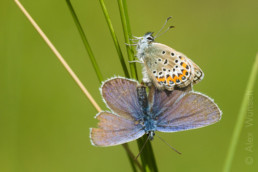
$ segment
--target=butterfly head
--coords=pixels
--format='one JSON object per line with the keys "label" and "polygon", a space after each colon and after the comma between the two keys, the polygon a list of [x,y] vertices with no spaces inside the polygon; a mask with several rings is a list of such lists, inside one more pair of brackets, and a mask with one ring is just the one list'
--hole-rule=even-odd
{"label": "butterfly head", "polygon": [[154,42],[153,32],[147,32],[142,38],[141,36],[137,44],[137,49],[138,55],[137,55],[139,59],[140,61],[141,59],[144,55],[144,53],[145,49],[149,47],[150,46],[152,42]]}
{"label": "butterfly head", "polygon": [[143,40],[149,43],[153,42],[154,40],[153,33],[155,32],[148,32],[143,36],[142,40]]}
{"label": "butterfly head", "polygon": [[153,140],[155,135],[155,132],[154,131],[150,131],[148,134],[148,136],[149,140]]}

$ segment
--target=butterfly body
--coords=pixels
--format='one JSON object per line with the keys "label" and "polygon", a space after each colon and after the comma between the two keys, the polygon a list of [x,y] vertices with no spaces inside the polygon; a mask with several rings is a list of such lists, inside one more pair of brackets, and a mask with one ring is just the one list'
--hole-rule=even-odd
{"label": "butterfly body", "polygon": [[138,104],[140,105],[141,109],[141,114],[139,115],[140,119],[139,117],[135,122],[138,126],[139,124],[139,128],[142,128],[149,137],[150,140],[152,140],[155,134],[155,133],[157,126],[157,122],[155,119],[155,117],[151,110],[149,105],[148,98],[146,91],[146,87],[142,85],[140,85],[136,87],[137,96],[138,100]]}
{"label": "butterfly body", "polygon": [[181,88],[187,87],[191,83],[195,84],[202,80],[204,76],[204,74],[200,68],[193,62],[183,54],[177,51],[170,47],[163,44],[154,42],[154,38],[151,32],[149,32],[139,39],[137,46],[137,56],[139,60],[143,63],[143,82],[149,84],[150,86],[152,82],[160,91],[165,89],[171,91],[176,87]]}

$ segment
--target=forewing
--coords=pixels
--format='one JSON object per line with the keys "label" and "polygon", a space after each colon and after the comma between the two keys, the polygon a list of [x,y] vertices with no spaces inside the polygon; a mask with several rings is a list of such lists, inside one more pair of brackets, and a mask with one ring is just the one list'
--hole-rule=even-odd
{"label": "forewing", "polygon": [[92,128],[90,131],[90,135],[91,143],[96,146],[101,146],[105,147],[106,146],[112,146],[121,144],[135,140],[139,138],[144,135],[145,131],[144,133],[143,127],[139,124],[135,123],[135,121],[119,116],[109,112],[101,112],[101,113],[96,116],[96,117],[99,121],[98,126],[100,128]]}
{"label": "forewing", "polygon": [[117,114],[124,117],[124,118],[133,119],[140,119],[142,115],[142,109],[138,103],[137,94],[136,87],[137,89],[138,82],[131,80],[123,78],[114,78],[104,82],[104,83],[101,88],[101,92],[105,102],[110,109]]}
{"label": "forewing", "polygon": [[213,101],[212,99],[207,96],[200,93],[190,92],[180,97],[172,105],[164,111],[157,117],[157,130],[164,132],[174,132],[192,129],[203,127],[214,123],[219,121],[221,117],[222,113],[217,105]]}
{"label": "forewing", "polygon": [[[195,64],[183,54],[163,44],[157,43],[152,43],[151,50],[147,51],[144,60],[144,64],[147,68],[147,72],[154,84],[158,89],[166,89],[172,91],[176,87],[182,88],[187,86],[191,83],[196,83],[202,79],[203,74],[199,67]],[[196,76],[198,71],[198,77]]]}

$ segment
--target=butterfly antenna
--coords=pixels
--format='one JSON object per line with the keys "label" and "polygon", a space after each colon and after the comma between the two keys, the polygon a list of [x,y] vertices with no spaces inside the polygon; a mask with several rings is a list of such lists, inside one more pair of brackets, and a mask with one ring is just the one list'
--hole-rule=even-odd
{"label": "butterfly antenna", "polygon": [[176,27],[174,26],[169,26],[165,31],[160,34],[155,36],[154,39],[155,39],[160,36],[162,35],[172,28]]}
{"label": "butterfly antenna", "polygon": [[159,33],[163,30],[167,23],[172,17],[171,16],[167,18],[164,24],[160,30],[158,32],[155,37],[156,39],[158,37]]}
{"label": "butterfly antenna", "polygon": [[156,134],[157,137],[166,144],[173,150],[179,154],[183,154],[174,148],[163,139],[159,136]]}
{"label": "butterfly antenna", "polygon": [[145,142],[137,156],[135,158],[136,161],[138,157],[139,157],[143,150],[145,146],[149,139],[149,136],[148,136]]}

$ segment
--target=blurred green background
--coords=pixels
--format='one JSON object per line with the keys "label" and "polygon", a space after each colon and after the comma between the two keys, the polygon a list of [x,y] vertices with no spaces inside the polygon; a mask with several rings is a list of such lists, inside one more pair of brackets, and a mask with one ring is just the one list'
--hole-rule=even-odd
{"label": "blurred green background", "polygon": [[[132,171],[124,149],[120,146],[101,148],[91,146],[89,138],[89,128],[96,126],[97,120],[93,118],[97,113],[88,100],[25,17],[18,8],[13,1],[1,0],[0,7],[0,172],[29,172],[116,171]],[[222,110],[224,115],[219,123],[208,127],[190,131],[169,134],[159,133],[165,140],[183,153],[180,157],[156,137],[152,143],[159,171],[168,171],[187,172],[191,171],[202,172],[206,171],[217,172],[222,170],[229,144],[246,86],[258,48],[258,5],[257,0],[196,0],[159,0],[128,0],[128,9],[133,35],[141,36],[148,31],[158,31],[168,16],[172,16],[171,24],[176,27],[155,41],[166,44],[185,54],[200,66],[205,74],[204,80],[193,88],[212,97]],[[64,57],[102,108],[106,109],[101,99],[99,91],[99,83],[67,6],[64,0],[53,1],[49,0],[21,0],[23,4]],[[73,5],[85,31],[105,79],[118,75],[123,76],[123,72],[105,20],[100,6],[99,1],[81,0],[71,0]],[[257,160],[257,129],[258,99],[257,82],[254,91],[247,95],[250,99],[249,110],[249,117],[244,126],[233,163],[232,172],[258,171]],[[117,1],[106,0],[106,5],[124,53],[126,57],[123,35]],[[139,152],[135,141],[128,144],[136,155]],[[137,72],[141,75],[139,63]]]}

